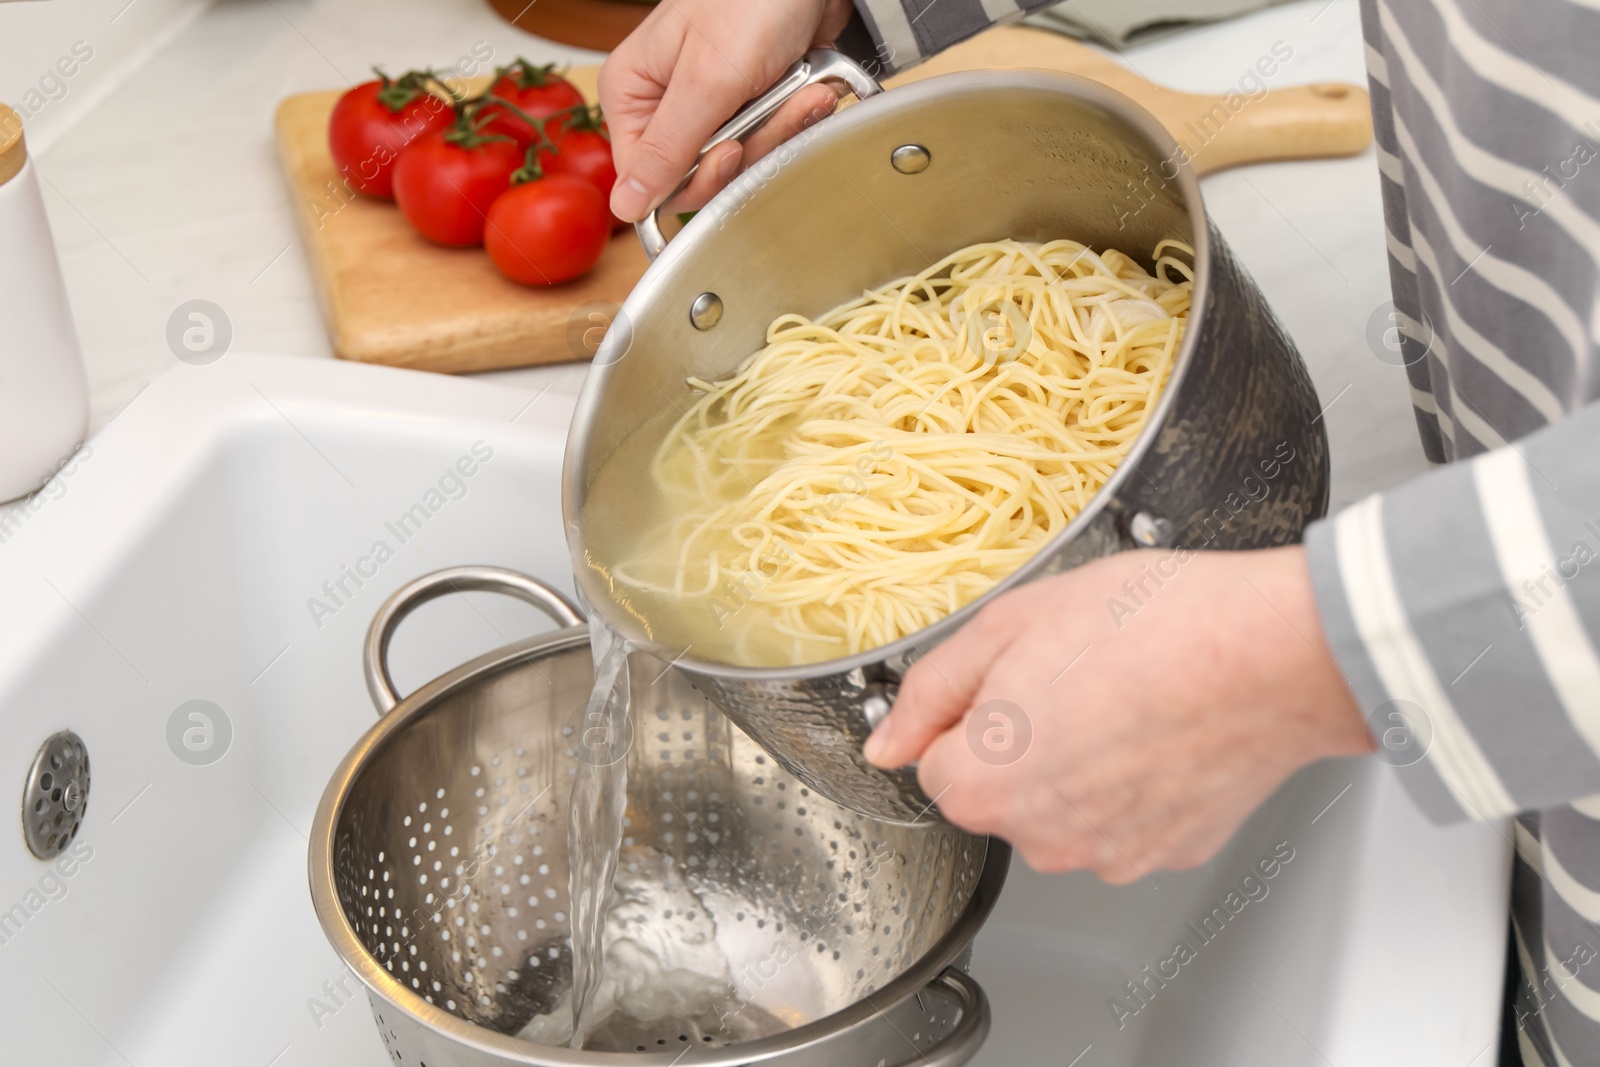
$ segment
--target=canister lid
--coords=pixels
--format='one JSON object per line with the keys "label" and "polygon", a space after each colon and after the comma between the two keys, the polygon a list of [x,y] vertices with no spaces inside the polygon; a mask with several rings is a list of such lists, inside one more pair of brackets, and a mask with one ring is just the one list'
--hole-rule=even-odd
{"label": "canister lid", "polygon": [[23,122],[21,116],[9,106],[0,103],[0,185],[4,184],[20,171],[26,159],[26,151],[23,136]]}

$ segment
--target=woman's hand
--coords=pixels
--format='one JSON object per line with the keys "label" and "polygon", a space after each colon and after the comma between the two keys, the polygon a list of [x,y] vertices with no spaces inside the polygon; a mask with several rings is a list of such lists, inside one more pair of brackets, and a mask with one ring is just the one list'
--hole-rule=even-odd
{"label": "woman's hand", "polygon": [[891,714],[869,740],[867,756],[882,767],[919,760],[919,782],[950,822],[1007,839],[1039,871],[1091,868],[1107,881],[1126,884],[1157,868],[1188,868],[1208,861],[1252,811],[1299,767],[1321,757],[1362,753],[1373,748],[1365,723],[1322,638],[1304,553],[1298,547],[1251,552],[1130,551],[1020,588],[998,599],[908,672]]}
{"label": "woman's hand", "polygon": [[[618,174],[610,209],[623,221],[637,221],[661,203],[688,171],[704,142],[744,103],[772,86],[787,67],[814,45],[831,43],[847,22],[852,11],[850,0],[670,0],[659,5],[608,58],[599,75],[599,96],[611,135]],[[707,154],[689,188],[673,205],[684,211],[701,206],[744,167],[833,110],[838,94],[825,84],[799,91],[747,144],[725,143]]]}

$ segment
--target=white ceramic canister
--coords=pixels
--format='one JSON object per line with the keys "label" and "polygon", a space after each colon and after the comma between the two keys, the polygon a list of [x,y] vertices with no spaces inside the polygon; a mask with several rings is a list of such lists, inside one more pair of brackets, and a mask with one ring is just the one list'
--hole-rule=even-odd
{"label": "white ceramic canister", "polygon": [[26,152],[20,115],[0,103],[0,502],[18,498],[40,487],[66,461],[84,438],[88,415],[87,384],[77,338],[37,176]]}

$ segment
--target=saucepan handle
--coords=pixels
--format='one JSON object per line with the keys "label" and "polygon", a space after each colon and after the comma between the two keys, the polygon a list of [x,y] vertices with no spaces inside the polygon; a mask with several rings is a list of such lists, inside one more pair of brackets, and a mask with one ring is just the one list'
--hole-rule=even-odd
{"label": "saucepan handle", "polygon": [[539,580],[509,569],[487,566],[462,566],[440,570],[417,578],[397,590],[380,608],[370,625],[365,643],[363,662],[367,687],[380,716],[393,708],[401,701],[388,671],[387,652],[394,632],[406,617],[423,604],[445,595],[470,591],[496,592],[517,598],[538,607],[553,619],[565,626],[582,625],[585,621],[577,607],[562,594]]}
{"label": "saucepan handle", "polygon": [[926,989],[937,994],[956,997],[961,1014],[954,1028],[937,1043],[904,1062],[900,1067],[959,1067],[972,1059],[988,1036],[991,1023],[991,1012],[988,998],[979,983],[959,967],[949,966],[930,982]]}
{"label": "saucepan handle", "polygon": [[[747,104],[704,145],[693,167],[665,203],[669,202],[686,188],[708,150],[729,140],[742,142],[762,126],[792,97],[803,88],[827,80],[842,80],[860,100],[881,92],[883,87],[859,64],[834,48],[817,48],[809,51],[799,60],[767,91]],[[635,226],[648,258],[653,261],[666,247],[667,239],[662,230],[659,206]]]}

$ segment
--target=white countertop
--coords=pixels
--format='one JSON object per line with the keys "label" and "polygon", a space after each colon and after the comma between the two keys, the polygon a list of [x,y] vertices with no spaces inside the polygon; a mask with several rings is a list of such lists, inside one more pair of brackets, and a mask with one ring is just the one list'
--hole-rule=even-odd
{"label": "white countertop", "polygon": [[[107,422],[175,358],[164,342],[167,317],[181,302],[202,297],[221,306],[232,321],[234,350],[330,358],[331,354],[293,212],[273,146],[271,117],[285,95],[360,81],[375,61],[394,71],[427,64],[444,65],[486,41],[500,62],[522,53],[537,61],[596,62],[599,56],[546,42],[506,25],[480,0],[221,0],[44,150],[38,165],[87,363],[95,429]],[[1222,232],[1263,287],[1306,355],[1325,405],[1333,445],[1335,506],[1424,468],[1401,370],[1374,357],[1366,340],[1367,322],[1389,295],[1376,167],[1371,153],[1353,159],[1250,167],[1212,176],[1203,183],[1205,198]],[[1356,0],[1305,0],[1138,48],[1125,59],[1153,80],[1184,90],[1227,90],[1278,40],[1295,50],[1272,85],[1331,80],[1364,81]],[[496,373],[503,380],[575,395],[585,368],[569,365]]]}

